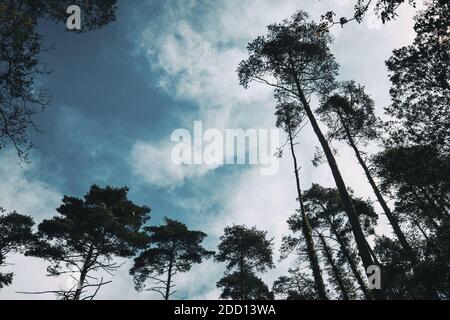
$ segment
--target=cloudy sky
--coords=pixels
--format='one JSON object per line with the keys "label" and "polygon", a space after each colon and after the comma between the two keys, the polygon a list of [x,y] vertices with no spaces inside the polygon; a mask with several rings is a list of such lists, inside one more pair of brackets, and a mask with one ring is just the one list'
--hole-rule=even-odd
{"label": "cloudy sky", "polygon": [[[177,219],[208,234],[206,245],[213,250],[224,227],[233,223],[254,226],[267,230],[270,237],[275,237],[275,261],[282,235],[287,234],[286,219],[297,209],[294,183],[290,158],[281,159],[279,173],[272,176],[261,176],[258,166],[175,166],[170,160],[172,132],[178,128],[192,129],[194,121],[201,120],[205,128],[232,129],[240,128],[272,129],[274,124],[274,103],[270,89],[257,85],[245,90],[239,86],[235,70],[239,62],[246,57],[246,44],[258,35],[264,34],[267,25],[289,17],[301,8],[317,20],[325,11],[334,10],[340,15],[350,15],[354,0],[164,0],[119,1],[117,21],[101,30],[80,35],[64,31],[64,26],[43,21],[39,27],[47,44],[55,47],[42,58],[53,72],[41,80],[53,95],[52,107],[35,119],[43,133],[31,133],[35,147],[31,154],[32,164],[19,166],[12,149],[0,152],[0,204],[5,208],[33,216],[37,222],[54,215],[63,195],[83,196],[92,184],[130,187],[130,199],[139,204],[152,206],[152,224],[159,224],[165,216]],[[350,24],[343,29],[335,26],[333,51],[340,65],[340,80],[354,79],[364,85],[376,101],[378,115],[382,117],[383,109],[389,102],[389,83],[384,63],[394,49],[410,43],[414,36],[412,28],[413,8],[403,7],[398,20],[382,27],[373,14],[362,24]],[[67,287],[67,278],[51,279],[46,276],[46,263],[40,260],[12,255],[8,261],[15,274],[14,284],[0,292],[0,298],[36,298],[15,294],[22,290],[37,291]],[[194,267],[191,273],[177,277],[177,298],[218,298],[219,293],[214,286],[223,271],[223,265],[210,262]],[[297,150],[302,166],[302,178],[305,189],[314,182],[333,187],[332,175],[326,165],[315,169],[310,162],[318,142],[308,126],[303,132]],[[160,298],[148,293],[136,293],[128,273],[129,264],[125,264],[107,287],[103,288],[98,297],[105,299],[139,299]],[[373,197],[351,152],[343,145],[336,145],[339,150],[338,161],[345,179],[358,196]],[[288,269],[290,262],[285,262],[263,277],[269,284]],[[382,218],[378,232],[390,232]],[[51,295],[38,298],[55,298]]]}

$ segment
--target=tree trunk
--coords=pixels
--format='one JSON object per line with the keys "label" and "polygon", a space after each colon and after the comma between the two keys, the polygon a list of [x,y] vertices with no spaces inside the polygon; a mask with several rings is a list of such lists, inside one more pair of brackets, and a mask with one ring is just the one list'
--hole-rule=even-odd
{"label": "tree trunk", "polygon": [[340,246],[342,254],[343,254],[347,261],[366,299],[371,299],[368,288],[367,287],[358,268],[356,261],[353,258],[350,251],[341,235],[339,233],[335,226],[328,217],[328,223],[330,224],[331,230]]}
{"label": "tree trunk", "polygon": [[246,294],[245,293],[245,269],[244,262],[244,258],[241,254],[240,268],[241,274],[241,300],[246,300],[247,298]]}
{"label": "tree trunk", "polygon": [[322,244],[323,250],[324,253],[328,263],[331,267],[333,276],[336,281],[338,285],[339,289],[342,293],[343,300],[350,300],[347,289],[344,284],[341,273],[334,260],[332,253],[325,240],[322,234],[318,233],[319,238]]}
{"label": "tree trunk", "polygon": [[376,255],[371,246],[367,243],[367,246],[370,252],[371,256],[375,263],[377,265],[382,269],[383,267],[379,261]]}
{"label": "tree trunk", "polygon": [[422,234],[424,237],[427,243],[430,243],[430,240],[424,229],[422,228],[419,222],[419,221],[416,220],[418,219],[411,218],[413,222]]}
{"label": "tree trunk", "polygon": [[361,155],[359,150],[352,136],[341,115],[339,115],[345,131],[348,141],[350,145],[353,149],[360,164],[363,169],[366,176],[376,196],[378,201],[381,206],[393,229],[399,241],[410,261],[415,264],[419,262],[412,248],[409,244],[406,238],[399,225],[397,218],[393,214],[388,206],[381,193],[372,176],[370,171]]}
{"label": "tree trunk", "polygon": [[314,246],[314,242],[312,236],[312,232],[307,215],[306,214],[303,201],[298,169],[298,165],[294,147],[293,139],[291,129],[288,130],[290,145],[290,147],[294,165],[294,171],[296,179],[296,184],[302,219],[302,232],[304,237],[306,241],[307,247],[308,257],[313,274],[316,290],[321,300],[328,300],[324,283],[319,263],[316,252]]}
{"label": "tree trunk", "polygon": [[299,98],[303,106],[315,133],[318,138],[326,157],[334,178],[338,190],[350,223],[352,228],[352,229],[358,249],[359,254],[362,260],[366,273],[368,268],[375,264],[372,258],[356,212],[350,197],[348,193],[347,188],[338,167],[337,163],[329,145],[319,126],[307,100],[302,91],[297,75],[294,72],[294,76],[298,92]]}
{"label": "tree trunk", "polygon": [[173,258],[172,258],[169,263],[168,276],[167,282],[166,285],[165,301],[169,300],[170,296],[171,284],[172,279],[173,265]]}
{"label": "tree trunk", "polygon": [[83,269],[81,272],[80,277],[78,282],[78,286],[75,293],[74,300],[78,301],[81,298],[82,290],[86,277],[87,273],[87,271],[85,267],[83,267]]}
{"label": "tree trunk", "polygon": [[75,290],[74,300],[80,300],[85,280],[90,267],[92,257],[94,248],[91,246],[84,262],[82,270],[80,272],[80,277],[78,281],[78,285],[76,291]]}

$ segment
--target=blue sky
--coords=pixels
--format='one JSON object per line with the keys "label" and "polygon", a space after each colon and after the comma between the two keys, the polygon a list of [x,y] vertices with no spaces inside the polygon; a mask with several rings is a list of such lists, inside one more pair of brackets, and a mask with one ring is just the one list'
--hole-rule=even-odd
{"label": "blue sky", "polygon": [[[164,216],[178,219],[209,234],[207,245],[212,250],[226,224],[243,223],[266,229],[275,239],[276,256],[282,235],[287,233],[286,218],[296,209],[294,183],[289,159],[282,159],[279,175],[262,177],[257,169],[248,166],[204,167],[175,167],[169,160],[171,144],[170,135],[177,128],[192,128],[194,120],[202,120],[207,127],[223,129],[246,128],[273,129],[273,101],[270,89],[255,85],[248,90],[239,87],[235,71],[239,61],[246,57],[245,44],[265,31],[266,25],[287,18],[300,9],[310,12],[315,20],[327,10],[335,10],[341,14],[350,14],[353,4],[352,0],[287,0],[283,1],[267,0],[216,1],[182,0],[154,1],[150,0],[120,1],[117,21],[100,30],[80,35],[64,31],[64,26],[42,21],[39,28],[47,44],[55,47],[42,57],[52,72],[40,80],[52,94],[53,102],[50,108],[35,118],[43,133],[30,132],[35,146],[31,154],[32,164],[19,166],[11,149],[0,153],[0,203],[6,208],[34,216],[37,221],[53,215],[63,195],[83,196],[92,184],[130,187],[130,198],[138,204],[150,205],[152,209],[152,223],[159,223]],[[341,68],[341,80],[353,79],[364,84],[375,99],[379,116],[389,101],[389,84],[384,63],[394,49],[409,43],[413,39],[412,22],[412,9],[405,7],[401,12],[399,21],[381,27],[371,15],[365,23],[334,28],[335,43],[333,49]],[[14,255],[9,262],[15,263],[16,279],[12,286],[0,292],[0,298],[18,298],[16,291],[53,289],[65,285],[66,279],[49,279],[45,277],[45,262]],[[190,274],[178,276],[178,298],[217,298],[219,294],[214,286],[224,267],[208,262],[194,268]],[[298,151],[302,163],[305,188],[314,182],[332,187],[332,177],[327,167],[313,168],[311,162],[317,141],[308,127],[302,135]],[[337,144],[339,151],[338,160],[346,180],[359,196],[371,197],[371,193],[350,151]],[[158,298],[149,294],[137,294],[127,273],[129,265],[124,265],[111,284],[101,291],[99,298]],[[286,261],[264,277],[269,283],[285,272],[290,265]],[[381,218],[379,232],[390,232]],[[369,146],[369,150],[376,150],[376,146]]]}

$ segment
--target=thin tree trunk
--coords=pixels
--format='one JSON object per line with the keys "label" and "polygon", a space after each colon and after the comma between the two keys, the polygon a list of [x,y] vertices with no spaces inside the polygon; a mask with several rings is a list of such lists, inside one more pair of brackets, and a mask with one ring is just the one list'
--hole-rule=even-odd
{"label": "thin tree trunk", "polygon": [[317,121],[301,88],[299,80],[294,71],[293,75],[296,83],[299,98],[303,106],[315,133],[318,138],[323,150],[325,154],[339,192],[355,238],[359,253],[366,271],[371,266],[375,264],[372,258],[363,232],[356,212],[351,199],[348,193],[347,188],[338,167],[337,163],[329,145],[317,122]]}
{"label": "thin tree trunk", "polygon": [[306,241],[307,247],[308,257],[313,274],[316,290],[321,300],[328,300],[320,266],[316,252],[314,246],[314,242],[312,236],[312,231],[309,222],[308,218],[305,211],[302,194],[298,169],[298,164],[294,148],[293,137],[290,128],[288,133],[289,135],[290,147],[294,165],[294,169],[296,180],[296,184],[302,219],[302,232],[304,237]]}
{"label": "thin tree trunk", "polygon": [[75,293],[74,300],[76,300],[76,301],[80,300],[82,292],[82,288],[83,288],[87,273],[87,271],[85,267],[83,267],[83,269],[81,272],[80,277],[78,282],[78,286]]}
{"label": "thin tree trunk", "polygon": [[430,241],[430,240],[424,229],[422,228],[420,224],[417,220],[417,219],[412,218],[412,220],[413,222],[422,234],[427,242],[428,244]]}
{"label": "thin tree trunk", "polygon": [[383,267],[379,261],[375,253],[370,245],[370,244],[367,243],[367,246],[369,250],[373,260],[374,260],[375,264],[379,266],[381,268]]}
{"label": "thin tree trunk", "polygon": [[240,275],[241,281],[240,285],[241,293],[241,300],[245,300],[246,299],[245,290],[245,275],[244,260],[242,255],[241,254],[240,261]]}
{"label": "thin tree trunk", "polygon": [[86,257],[82,270],[80,272],[80,277],[78,281],[78,285],[76,291],[75,290],[74,300],[80,300],[85,280],[90,267],[92,257],[94,248],[91,246]]}
{"label": "thin tree trunk", "polygon": [[359,270],[356,262],[353,258],[349,249],[345,243],[344,240],[334,225],[328,217],[328,220],[331,230],[340,246],[341,251],[348,263],[358,283],[360,288],[364,295],[366,299],[371,299],[368,289]]}
{"label": "thin tree trunk", "polygon": [[350,300],[347,289],[344,284],[339,268],[337,267],[333,257],[332,253],[325,240],[322,234],[318,233],[319,238],[321,241],[324,253],[328,263],[331,267],[333,276],[337,283],[339,288],[342,293],[342,296],[344,300]]}
{"label": "thin tree trunk", "polygon": [[359,150],[348,128],[345,124],[341,115],[339,114],[340,118],[345,130],[348,141],[350,145],[353,149],[360,164],[363,169],[368,180],[376,196],[378,201],[381,206],[393,229],[400,243],[408,257],[410,261],[414,263],[414,264],[418,263],[417,257],[412,248],[409,244],[405,236],[400,227],[396,217],[394,216],[383,197],[372,176],[370,171],[361,155]]}
{"label": "thin tree trunk", "polygon": [[171,284],[172,279],[173,265],[173,259],[171,259],[169,263],[168,276],[167,282],[166,285],[165,301],[169,300],[170,296]]}

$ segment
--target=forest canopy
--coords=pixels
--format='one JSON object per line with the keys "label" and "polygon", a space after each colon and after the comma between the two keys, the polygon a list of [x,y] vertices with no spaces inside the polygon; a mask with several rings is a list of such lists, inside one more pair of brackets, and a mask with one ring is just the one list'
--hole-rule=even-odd
{"label": "forest canopy", "polygon": [[[165,300],[204,297],[227,300],[448,300],[450,296],[450,0],[354,0],[348,15],[341,17],[331,10],[318,16],[301,9],[265,27],[243,31],[234,26],[205,32],[202,20],[190,25],[184,11],[168,10],[170,18],[178,17],[184,22],[172,29],[159,26],[144,31],[137,50],[128,48],[134,42],[122,39],[115,29],[98,31],[119,20],[119,0],[78,0],[83,28],[72,33],[80,42],[79,59],[46,58],[59,47],[46,48],[52,37],[41,30],[64,27],[72,1],[5,0],[0,3],[0,199],[7,210],[0,206],[0,294],[14,287],[14,294],[51,297],[63,300],[92,300],[101,297],[113,285],[131,288],[112,294]],[[254,178],[250,165],[235,169],[230,166],[174,165],[167,142],[156,140],[195,116],[220,126],[264,124],[278,129],[283,140],[273,157],[284,166],[276,177]],[[357,55],[370,57],[369,52],[355,52],[344,37],[332,37],[336,27],[342,35],[352,32],[352,24],[363,23],[371,11],[384,25],[400,23],[404,6],[414,11],[412,42],[390,51],[384,62],[387,90],[376,76],[369,80],[350,70]],[[48,87],[61,88],[61,74],[71,80],[93,43],[97,58],[75,77],[84,80],[92,92],[82,98],[76,95],[76,85],[67,81],[64,93],[48,91]],[[39,268],[31,271],[47,280],[45,290],[31,286],[16,290],[15,283],[23,284],[24,265],[17,266],[17,261],[39,261]],[[197,140],[185,151],[195,159],[205,143],[221,135],[218,128],[200,147]],[[93,36],[97,32],[125,49],[115,51]],[[74,67],[57,71],[54,79],[50,77],[51,62],[60,67],[74,62]],[[101,95],[91,84],[99,79],[108,83],[99,85],[109,94]],[[146,72],[144,58],[151,60],[151,89]],[[356,48],[374,48],[360,39],[354,38]],[[40,112],[46,108],[55,117],[41,118]],[[52,286],[50,278],[70,285]],[[77,110],[71,109],[75,98],[81,100]],[[34,149],[33,140],[48,142]],[[133,22],[143,16],[131,10]],[[371,62],[365,58],[364,75]],[[165,50],[155,59],[159,46]],[[142,107],[157,104],[158,110]],[[240,31],[230,39],[225,34]],[[246,158],[253,149],[239,156]],[[127,59],[137,59],[136,66]]]}

